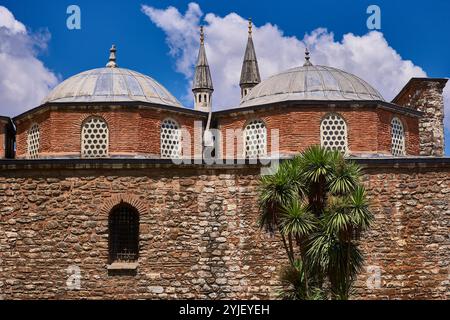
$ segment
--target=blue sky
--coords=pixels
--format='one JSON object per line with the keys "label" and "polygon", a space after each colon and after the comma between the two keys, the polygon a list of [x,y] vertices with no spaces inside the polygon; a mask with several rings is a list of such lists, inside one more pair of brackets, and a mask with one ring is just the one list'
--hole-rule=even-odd
{"label": "blue sky", "polygon": [[[94,1],[76,0],[67,1],[59,0],[0,0],[0,6],[4,6],[32,33],[40,34],[46,30],[51,37],[46,43],[48,48],[38,51],[37,58],[61,80],[84,70],[102,66],[107,62],[108,50],[112,42],[118,46],[118,65],[150,75],[161,83],[178,98],[185,102],[189,75],[179,70],[180,57],[170,55],[167,41],[170,33],[167,28],[159,26],[140,10],[142,4],[161,9],[173,6],[183,15],[187,9],[189,1],[119,0],[98,0]],[[244,18],[251,17],[257,27],[270,23],[283,32],[283,37],[295,37],[300,40],[317,28],[322,27],[333,33],[336,42],[341,41],[343,35],[350,33],[361,37],[368,33],[366,8],[373,3],[381,7],[381,31],[388,44],[405,60],[411,60],[415,66],[419,66],[431,77],[450,77],[450,1],[442,0],[429,0],[425,6],[422,1],[357,1],[353,0],[335,1],[266,1],[208,0],[210,1],[195,1],[204,13],[213,13],[218,17],[224,17],[233,12]],[[69,30],[66,26],[66,8],[73,3],[81,8],[81,30]],[[447,132],[447,153],[450,154],[450,131]]]}

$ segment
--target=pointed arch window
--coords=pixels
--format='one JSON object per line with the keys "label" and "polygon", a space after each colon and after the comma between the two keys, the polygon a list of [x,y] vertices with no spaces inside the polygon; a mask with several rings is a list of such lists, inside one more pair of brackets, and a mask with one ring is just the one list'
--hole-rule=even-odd
{"label": "pointed arch window", "polygon": [[329,150],[335,150],[339,151],[343,153],[347,153],[348,149],[348,138],[347,125],[344,119],[338,114],[333,113],[325,116],[322,120],[320,129],[321,141],[321,146]]}
{"label": "pointed arch window", "polygon": [[265,123],[261,119],[257,119],[250,122],[245,126],[244,130],[245,158],[255,158],[265,156],[267,153],[267,131]]}
{"label": "pointed arch window", "polygon": [[90,117],[82,124],[81,137],[81,156],[84,158],[95,158],[108,157],[109,141],[109,131],[108,126],[106,122],[103,118],[99,117]]}
{"label": "pointed arch window", "polygon": [[405,139],[405,134],[403,125],[401,121],[396,117],[394,117],[391,122],[391,152],[393,156],[402,156],[406,154]]}
{"label": "pointed arch window", "polygon": [[36,159],[39,157],[40,141],[40,129],[38,123],[33,123],[27,133],[27,157],[30,159]]}
{"label": "pointed arch window", "polygon": [[137,261],[139,252],[139,214],[136,208],[126,203],[121,203],[112,209],[109,216],[109,257],[110,263],[117,262],[133,262]]}

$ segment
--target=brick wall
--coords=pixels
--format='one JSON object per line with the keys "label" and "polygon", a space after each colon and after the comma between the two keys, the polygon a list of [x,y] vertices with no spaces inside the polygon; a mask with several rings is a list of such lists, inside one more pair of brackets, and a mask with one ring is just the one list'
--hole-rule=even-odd
{"label": "brick wall", "polygon": [[[275,298],[278,287],[279,268],[285,263],[285,255],[279,239],[271,237],[257,228],[258,207],[256,201],[259,170],[256,166],[203,167],[199,166],[175,167],[170,165],[134,164],[125,161],[121,164],[98,163],[90,168],[89,162],[50,162],[51,169],[44,164],[35,164],[33,169],[20,169],[20,161],[10,165],[9,169],[0,169],[0,294],[5,298],[166,298]],[[376,223],[363,241],[367,265],[379,268],[381,275],[381,288],[368,290],[366,283],[371,275],[364,272],[358,280],[356,298],[410,299],[417,298],[449,299],[449,255],[448,220],[450,212],[450,165],[430,166],[425,163],[411,162],[407,165],[392,164],[385,167],[370,167],[366,169],[365,182],[368,187]],[[140,210],[140,254],[137,275],[108,275],[108,209],[122,201],[134,204]],[[68,290],[66,284],[68,277],[67,268],[74,265],[81,267],[81,290]]]}
{"label": "brick wall", "polygon": [[[349,149],[351,153],[374,153],[391,154],[391,121],[394,116],[398,117],[404,125],[406,133],[406,146],[408,155],[418,155],[419,151],[418,144],[418,119],[414,117],[403,115],[380,109],[359,107],[330,108],[310,107],[301,106],[303,108],[281,107],[277,109],[235,113],[222,116],[218,119],[219,128],[222,135],[222,151],[225,157],[226,143],[226,130],[230,129],[234,130],[243,129],[246,123],[254,119],[261,119],[265,122],[268,129],[268,150],[271,150],[271,144],[270,129],[279,129],[279,138],[280,150],[284,153],[297,153],[314,144],[320,144],[320,125],[324,116],[331,112],[339,113],[343,117],[347,124]],[[237,148],[237,142],[235,138],[235,151]],[[236,157],[236,151],[232,157]]]}
{"label": "brick wall", "polygon": [[[91,106],[86,111],[86,108],[49,110],[38,114],[34,114],[32,118],[27,118],[17,123],[17,158],[26,157],[27,147],[27,132],[33,123],[38,123],[40,128],[40,157],[66,156],[79,157],[81,148],[81,127],[84,120],[91,116],[99,116],[107,121],[109,132],[109,154],[112,156],[116,155],[129,156],[143,155],[153,157],[160,157],[160,126],[162,121],[167,118],[171,118],[177,121],[181,127],[189,131],[193,141],[194,133],[194,120],[203,121],[202,117],[179,113],[154,109],[139,109],[135,108],[125,111],[119,106],[104,108]],[[194,148],[192,140],[192,149]]]}

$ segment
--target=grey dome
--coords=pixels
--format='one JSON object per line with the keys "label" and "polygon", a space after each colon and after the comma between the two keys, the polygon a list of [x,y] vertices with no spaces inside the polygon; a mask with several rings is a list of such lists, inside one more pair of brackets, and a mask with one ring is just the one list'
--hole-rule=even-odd
{"label": "grey dome", "polygon": [[365,81],[354,75],[332,67],[305,64],[304,66],[294,68],[273,76],[263,81],[252,89],[249,94],[242,99],[240,107],[248,107],[286,101],[305,100],[333,101],[340,100],[384,100],[380,93]]}
{"label": "grey dome", "polygon": [[128,69],[112,67],[108,67],[89,70],[78,74],[69,78],[54,88],[43,101],[43,103],[52,102],[126,102],[137,101],[177,107],[183,107],[172,94],[154,79],[142,74]]}

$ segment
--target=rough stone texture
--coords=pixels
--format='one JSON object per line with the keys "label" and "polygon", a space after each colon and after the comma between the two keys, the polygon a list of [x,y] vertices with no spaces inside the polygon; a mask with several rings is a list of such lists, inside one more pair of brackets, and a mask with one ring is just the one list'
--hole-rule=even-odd
{"label": "rough stone texture", "polygon": [[[258,208],[256,201],[259,169],[254,167],[189,167],[93,170],[80,167],[76,170],[60,169],[40,169],[0,170],[0,293],[5,299],[36,298],[197,298],[201,299],[274,298],[279,287],[278,278],[279,270],[286,261],[280,241],[259,230],[257,226]],[[370,275],[365,272],[359,277],[355,298],[412,299],[417,298],[450,299],[449,266],[450,167],[429,169],[417,167],[401,169],[383,168],[368,169],[365,176],[376,221],[372,231],[365,235],[363,243],[368,266],[382,267],[381,288],[372,290],[365,287]],[[108,274],[108,209],[123,200],[135,206],[140,214],[140,242],[139,265],[136,274]],[[67,270],[71,266],[79,266],[81,271],[81,289],[69,290],[66,284],[70,275]]]}
{"label": "rough stone texture", "polygon": [[420,155],[429,156],[443,156],[444,152],[444,105],[443,92],[447,79],[412,78],[393,101],[394,103],[415,109],[424,113],[424,116],[420,118],[419,123],[420,151]]}
{"label": "rough stone texture", "polygon": [[[225,158],[243,157],[243,144],[241,136],[235,137],[227,137],[227,130],[243,129],[248,122],[257,119],[262,119],[268,129],[268,150],[272,149],[271,129],[279,129],[279,148],[282,153],[294,154],[302,151],[311,145],[320,144],[320,125],[323,118],[330,112],[338,113],[343,117],[347,124],[349,152],[357,154],[361,153],[368,154],[391,154],[391,121],[394,116],[398,117],[404,125],[406,138],[406,151],[408,155],[418,155],[418,117],[399,114],[390,111],[356,105],[352,107],[301,106],[297,107],[282,106],[277,108],[256,110],[251,112],[231,113],[218,117],[217,121],[222,137],[222,153]],[[234,151],[226,148],[230,143],[235,145]]]}

